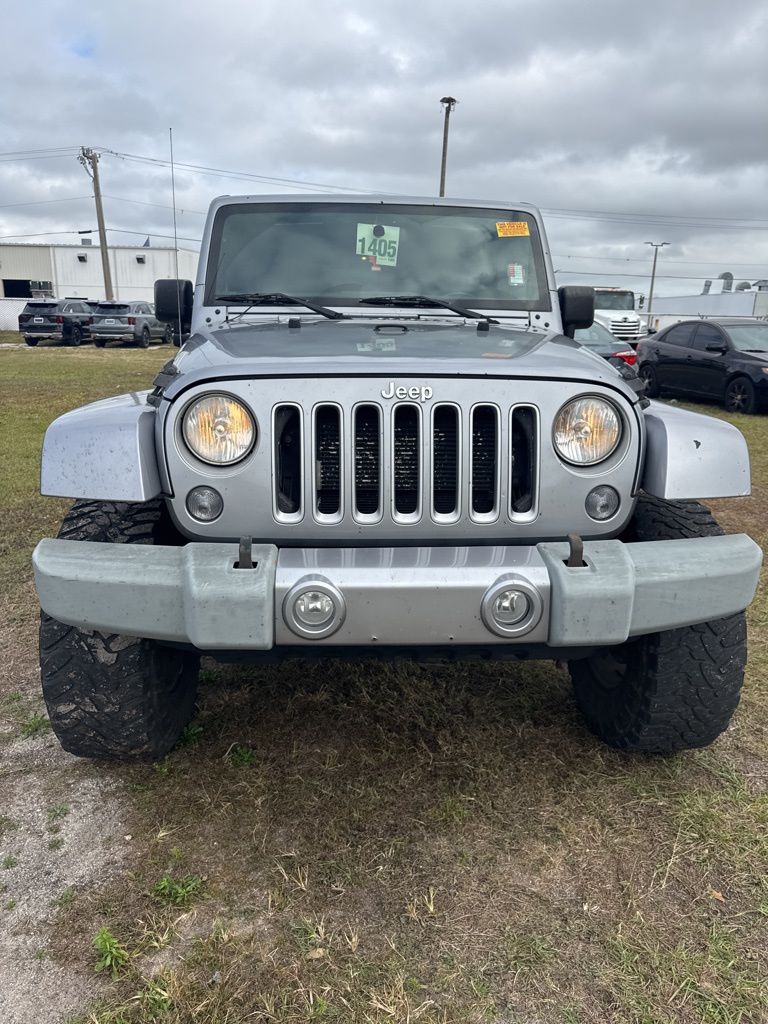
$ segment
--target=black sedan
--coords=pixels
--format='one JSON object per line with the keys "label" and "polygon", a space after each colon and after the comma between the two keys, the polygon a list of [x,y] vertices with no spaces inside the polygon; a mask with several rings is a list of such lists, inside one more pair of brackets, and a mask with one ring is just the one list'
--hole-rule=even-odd
{"label": "black sedan", "polygon": [[768,321],[747,318],[718,318],[716,319],[681,321],[640,342],[637,350],[639,374],[645,383],[648,395],[656,398],[663,390],[723,402],[728,412],[753,413],[764,407],[768,399]]}
{"label": "black sedan", "polygon": [[629,365],[634,365],[636,361],[636,354],[626,341],[617,338],[601,324],[595,322],[589,328],[577,329],[574,333],[574,340],[606,359],[617,358],[621,359]]}

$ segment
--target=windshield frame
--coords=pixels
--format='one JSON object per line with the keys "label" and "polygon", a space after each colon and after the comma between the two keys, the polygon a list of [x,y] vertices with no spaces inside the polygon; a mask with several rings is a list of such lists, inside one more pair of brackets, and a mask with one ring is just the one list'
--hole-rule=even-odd
{"label": "windshield frame", "polygon": [[[489,205],[439,205],[426,202],[413,203],[383,202],[372,199],[367,202],[327,202],[314,199],[305,201],[236,202],[223,204],[215,211],[206,256],[204,305],[208,307],[225,304],[217,301],[216,277],[218,256],[225,224],[228,217],[234,214],[262,211],[266,213],[286,212],[309,213],[318,210],[349,213],[352,207],[359,211],[358,216],[375,211],[379,220],[387,213],[432,215],[442,217],[496,217],[500,220],[509,220],[516,215],[528,222],[536,281],[539,294],[537,298],[526,300],[511,300],[500,297],[491,299],[462,296],[435,295],[434,297],[456,302],[468,308],[516,312],[552,312],[552,301],[544,249],[544,240],[537,221],[530,208]],[[383,308],[360,303],[360,296],[327,296],[306,294],[301,296],[317,304],[336,309],[355,309],[363,316],[382,315]],[[419,315],[446,315],[447,310],[425,307],[419,310]],[[257,308],[250,312],[262,312]]]}

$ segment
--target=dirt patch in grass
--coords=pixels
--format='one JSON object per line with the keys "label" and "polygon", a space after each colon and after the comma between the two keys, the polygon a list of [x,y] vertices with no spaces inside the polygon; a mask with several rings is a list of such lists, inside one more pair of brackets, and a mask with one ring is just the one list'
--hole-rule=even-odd
{"label": "dirt patch in grass", "polygon": [[6,1024],[59,1021],[80,1008],[98,992],[92,970],[53,957],[50,943],[53,927],[59,908],[72,908],[90,887],[106,885],[122,861],[127,843],[120,828],[119,782],[103,778],[97,769],[87,764],[73,764],[46,728],[0,747],[0,790],[3,795],[3,829],[0,838],[0,917],[3,923],[0,932],[0,1019]]}
{"label": "dirt patch in grass", "polygon": [[[198,716],[175,752],[159,765],[95,768],[49,752],[34,675],[34,595],[29,582],[28,555],[39,536],[53,531],[62,506],[35,497],[35,467],[44,421],[78,402],[140,385],[166,356],[159,351],[0,353],[14,362],[15,388],[32,388],[37,402],[5,501],[19,562],[3,581],[13,623],[0,716],[12,767],[23,750],[42,750],[46,757],[26,803],[26,774],[15,770],[0,781],[0,792],[20,820],[0,829],[3,854],[23,861],[12,835],[22,827],[45,864],[84,848],[90,833],[96,852],[87,877],[45,919],[42,968],[75,988],[81,1021],[90,1024],[285,1022],[525,1022],[529,1024],[763,1024],[768,936],[768,606],[765,579],[750,613],[751,654],[744,700],[731,728],[713,748],[668,759],[620,756],[596,743],[577,718],[566,675],[551,664],[429,666],[331,663],[248,670],[205,664]],[[746,530],[765,546],[768,475],[768,418],[741,418],[752,451],[755,494],[750,500],[712,503],[728,531]],[[92,830],[67,833],[70,813],[49,819],[50,808],[93,805]],[[102,930],[102,948],[123,950],[113,979],[92,941]],[[34,1019],[55,1021],[61,1007],[42,1001]],[[82,999],[101,993],[86,1013]],[[9,423],[5,446],[18,431]]]}

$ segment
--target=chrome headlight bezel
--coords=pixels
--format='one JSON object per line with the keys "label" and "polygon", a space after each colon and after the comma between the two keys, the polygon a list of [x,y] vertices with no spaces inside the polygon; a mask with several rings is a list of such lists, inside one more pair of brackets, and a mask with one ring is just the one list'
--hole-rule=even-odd
{"label": "chrome headlight bezel", "polygon": [[[181,413],[179,424],[179,433],[186,449],[193,457],[206,465],[225,469],[236,465],[248,457],[255,448],[258,438],[258,423],[252,411],[243,400],[228,393],[216,391],[200,394],[191,400]],[[210,457],[210,452],[206,453],[203,446],[196,446],[190,427],[190,418],[200,406],[213,400],[227,403],[241,411],[245,416],[249,429],[247,444],[240,445],[240,449],[234,457],[227,459],[218,459]]]}
{"label": "chrome headlight bezel", "polygon": [[[590,469],[610,459],[617,451],[621,445],[625,430],[624,420],[617,406],[611,401],[600,395],[588,393],[575,396],[563,404],[554,417],[552,428],[552,444],[555,452],[559,459],[569,466],[578,469]],[[581,403],[593,403],[598,406],[602,406],[615,420],[615,436],[611,445],[595,457],[587,460],[578,460],[571,457],[562,450],[557,440],[558,428],[558,423],[569,408]]]}

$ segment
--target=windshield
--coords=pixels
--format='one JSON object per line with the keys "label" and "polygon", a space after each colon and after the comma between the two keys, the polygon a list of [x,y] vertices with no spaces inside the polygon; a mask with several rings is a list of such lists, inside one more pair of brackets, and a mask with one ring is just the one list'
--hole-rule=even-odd
{"label": "windshield", "polygon": [[768,351],[768,323],[728,326],[726,330],[735,348],[740,351]]}
{"label": "windshield", "polygon": [[477,307],[544,311],[550,308],[541,244],[535,220],[526,213],[508,210],[433,207],[374,203],[246,203],[222,207],[215,218],[209,255],[205,302],[214,305],[220,295],[281,292],[330,306],[355,306],[363,298],[408,295],[423,295]]}
{"label": "windshield", "polygon": [[607,345],[619,347],[617,340],[608,330],[598,323],[593,323],[589,328],[577,329],[574,333],[574,340],[580,344],[589,347],[603,347]]}
{"label": "windshield", "polygon": [[595,298],[595,308],[603,310],[634,310],[634,294],[630,291],[608,292],[602,292],[596,289]]}

